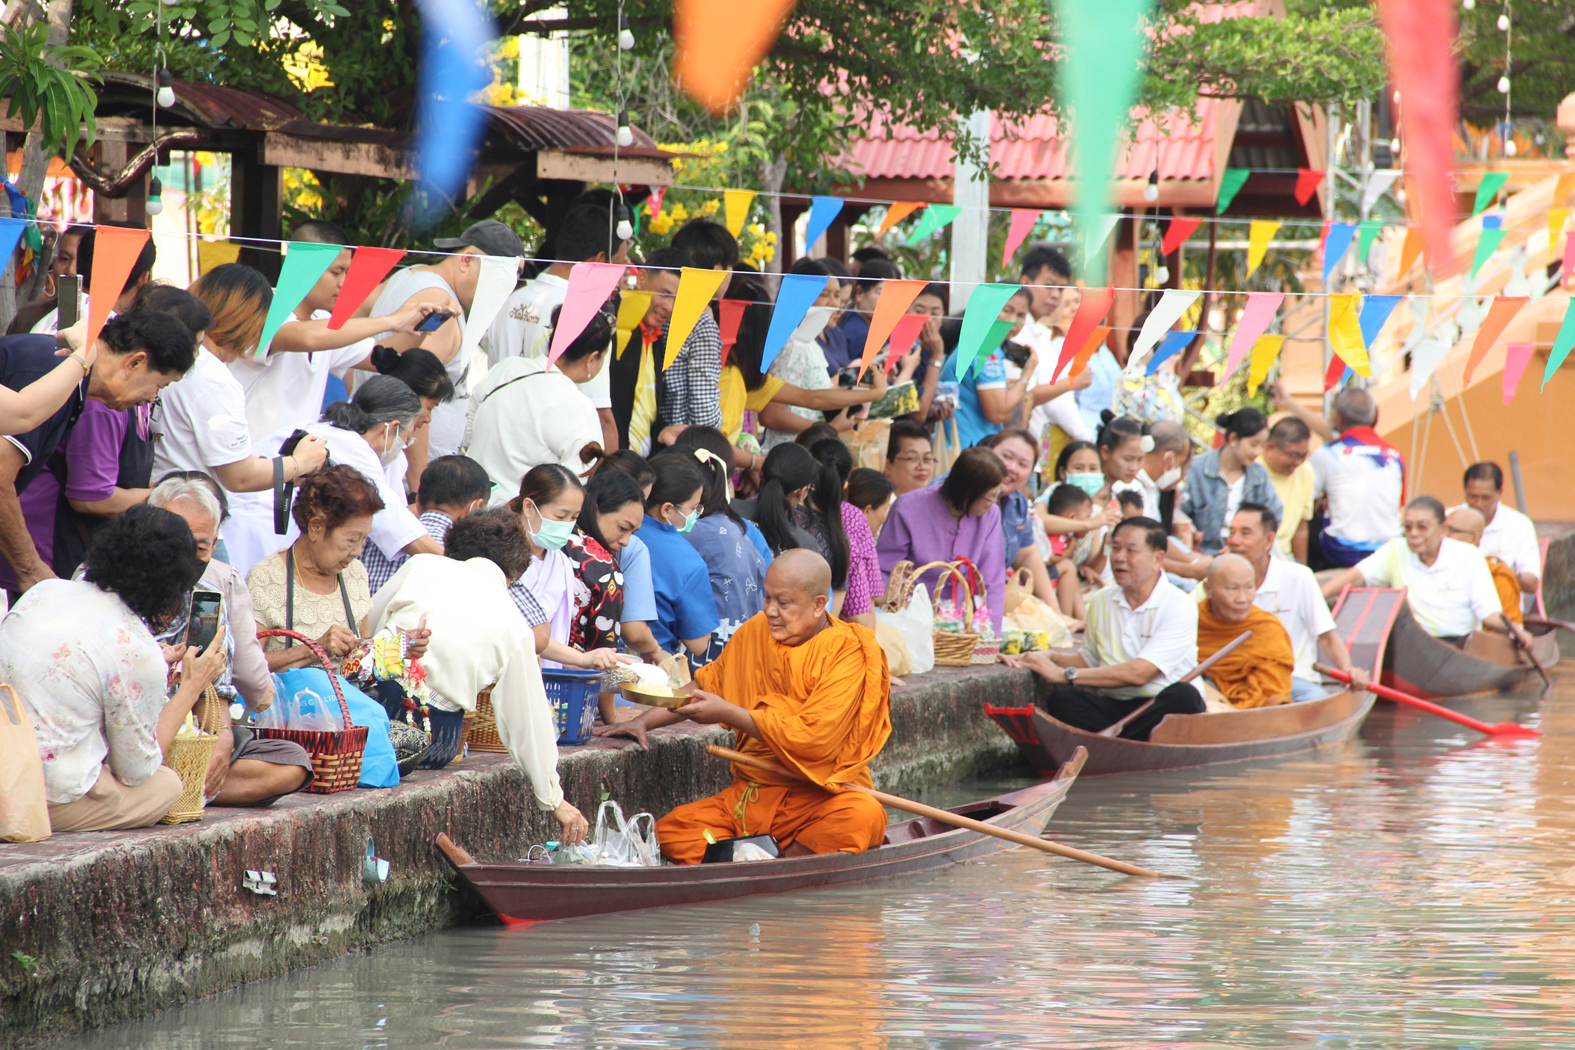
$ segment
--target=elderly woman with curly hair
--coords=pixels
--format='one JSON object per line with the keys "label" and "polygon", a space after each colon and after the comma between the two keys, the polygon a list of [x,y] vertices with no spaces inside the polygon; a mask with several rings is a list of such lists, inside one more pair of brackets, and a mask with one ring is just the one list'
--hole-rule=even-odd
{"label": "elderly woman with curly hair", "polygon": [[374,632],[390,626],[410,631],[426,626],[434,639],[423,658],[427,685],[437,697],[468,711],[474,710],[478,693],[489,685],[500,737],[529,781],[537,806],[552,813],[561,826],[563,842],[579,842],[588,828],[581,811],[565,800],[557,772],[557,732],[553,712],[544,690],[532,629],[509,594],[509,583],[523,575],[532,555],[518,514],[504,507],[469,514],[450,526],[444,555],[418,554],[406,561],[377,595],[371,606],[371,624]]}
{"label": "elderly woman with curly hair", "polygon": [[[139,504],[101,530],[87,560],[84,580],[45,580],[30,589],[0,624],[0,680],[12,683],[33,726],[41,754],[51,827],[55,831],[115,830],[150,826],[165,815],[181,794],[181,778],[161,761],[192,707],[226,667],[223,630],[203,653],[183,645],[163,650],[153,636],[181,616],[204,569],[191,530],[180,516],[163,509]],[[167,699],[166,687],[172,667],[178,669],[178,686]]]}
{"label": "elderly woman with curly hair", "polygon": [[[287,628],[313,638],[337,665],[361,638],[368,637],[367,616],[371,606],[367,569],[358,557],[373,529],[373,517],[385,508],[377,488],[362,472],[346,464],[334,464],[314,471],[302,478],[291,512],[300,534],[290,547],[264,558],[253,567],[245,582],[252,595],[258,632]],[[269,637],[263,645],[271,672],[316,665],[316,658],[311,650],[286,637]],[[427,641],[424,631],[412,638],[414,655],[420,656]]]}

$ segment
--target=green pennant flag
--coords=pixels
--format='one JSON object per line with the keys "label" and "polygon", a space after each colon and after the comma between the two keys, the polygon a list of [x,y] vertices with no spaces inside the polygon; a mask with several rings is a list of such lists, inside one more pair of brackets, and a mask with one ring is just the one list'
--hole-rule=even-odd
{"label": "green pennant flag", "polygon": [[1487,173],[1482,176],[1476,194],[1473,209],[1473,216],[1479,214],[1494,202],[1507,181],[1509,173]]}
{"label": "green pennant flag", "polygon": [[1539,390],[1546,385],[1556,371],[1563,363],[1575,345],[1575,299],[1571,299],[1564,318],[1551,350]]}
{"label": "green pennant flag", "polygon": [[1091,225],[1083,225],[1080,219],[1075,235],[1080,255],[1077,261],[1084,273],[1091,274],[1104,272],[1095,269],[1094,262],[1102,257],[1105,248],[1115,227],[1122,217],[1119,213],[1093,216]]}
{"label": "green pennant flag", "polygon": [[948,225],[959,215],[962,209],[956,205],[934,204],[926,208],[918,225],[910,235],[906,243],[913,246]]}
{"label": "green pennant flag", "polygon": [[1481,231],[1470,272],[1470,277],[1474,279],[1482,265],[1488,260],[1497,249],[1505,234],[1503,228],[1491,227]]}
{"label": "green pennant flag", "polygon": [[345,248],[337,245],[308,242],[290,242],[257,347],[252,350],[255,358],[260,360],[265,357],[273,336]]}
{"label": "green pennant flag", "polygon": [[1219,193],[1216,204],[1216,214],[1223,214],[1229,207],[1234,198],[1240,191],[1251,174],[1250,169],[1226,168],[1221,176]]}
{"label": "green pennant flag", "polygon": [[[1065,55],[1065,68],[1061,78],[1066,106],[1070,113],[1075,182],[1074,216],[1081,228],[1092,229],[1095,217],[1110,210],[1116,147],[1135,96],[1147,36],[1145,22],[1154,0],[1055,0],[1061,31],[1061,53]],[[1092,254],[1084,276],[1096,284],[1104,284],[1104,253],[1102,245]]]}
{"label": "green pennant flag", "polygon": [[967,302],[956,349],[954,377],[959,379],[965,375],[986,343],[997,322],[1000,311],[1008,299],[1022,288],[1016,284],[983,284],[974,289]]}
{"label": "green pennant flag", "polygon": [[981,352],[977,354],[973,362],[973,366],[976,371],[991,352],[1000,346],[1010,328],[1017,322],[1011,320],[997,318],[993,323],[980,348]]}
{"label": "green pennant flag", "polygon": [[1383,228],[1383,224],[1375,220],[1365,220],[1359,223],[1357,260],[1364,266],[1374,241]]}

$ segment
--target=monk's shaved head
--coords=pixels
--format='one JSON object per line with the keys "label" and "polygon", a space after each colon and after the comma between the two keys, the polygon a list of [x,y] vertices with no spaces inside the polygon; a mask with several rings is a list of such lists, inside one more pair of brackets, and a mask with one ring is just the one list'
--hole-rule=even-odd
{"label": "monk's shaved head", "polygon": [[1446,534],[1451,538],[1478,545],[1486,526],[1486,520],[1480,512],[1470,507],[1460,507],[1448,513],[1445,520]]}
{"label": "monk's shaved head", "polygon": [[1222,553],[1211,560],[1206,576],[1209,606],[1215,617],[1226,623],[1240,623],[1250,612],[1257,590],[1256,571],[1252,563],[1242,556],[1231,553]]}
{"label": "monk's shaved head", "polygon": [[784,551],[774,559],[765,575],[763,612],[774,640],[790,646],[801,645],[830,624],[826,614],[832,583],[830,566],[822,556],[813,550],[797,548]]}
{"label": "monk's shaved head", "polygon": [[766,577],[767,585],[780,589],[784,588],[802,590],[812,595],[828,593],[832,586],[831,568],[828,563],[818,552],[803,548],[785,550],[774,559],[768,569]]}

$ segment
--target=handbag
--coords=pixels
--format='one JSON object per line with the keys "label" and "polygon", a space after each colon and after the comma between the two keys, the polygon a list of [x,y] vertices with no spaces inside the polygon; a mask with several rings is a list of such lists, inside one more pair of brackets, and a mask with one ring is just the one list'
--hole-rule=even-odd
{"label": "handbag", "polygon": [[34,732],[27,714],[14,688],[10,684],[0,683],[0,842],[23,842],[40,841],[50,837],[51,831],[41,757]]}

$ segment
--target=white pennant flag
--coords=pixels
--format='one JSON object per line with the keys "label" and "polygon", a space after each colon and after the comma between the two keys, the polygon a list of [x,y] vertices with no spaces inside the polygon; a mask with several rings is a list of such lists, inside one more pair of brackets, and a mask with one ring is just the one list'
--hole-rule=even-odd
{"label": "white pennant flag", "polygon": [[1379,198],[1388,191],[1401,174],[1399,170],[1376,170],[1369,173],[1361,199],[1360,209],[1363,215],[1368,214]]}
{"label": "white pennant flag", "polygon": [[464,338],[459,351],[461,361],[468,361],[479,346],[479,341],[487,332],[496,316],[518,283],[520,257],[479,256],[480,268],[475,291],[467,318]]}
{"label": "white pennant flag", "polygon": [[1425,385],[1451,348],[1449,343],[1436,339],[1423,339],[1416,344],[1412,350],[1411,379],[1409,393],[1414,402]]}
{"label": "white pennant flag", "polygon": [[1160,302],[1150,313],[1134,344],[1125,371],[1128,377],[1137,377],[1143,375],[1143,362],[1160,339],[1201,295],[1201,290],[1168,289]]}

